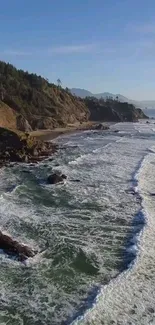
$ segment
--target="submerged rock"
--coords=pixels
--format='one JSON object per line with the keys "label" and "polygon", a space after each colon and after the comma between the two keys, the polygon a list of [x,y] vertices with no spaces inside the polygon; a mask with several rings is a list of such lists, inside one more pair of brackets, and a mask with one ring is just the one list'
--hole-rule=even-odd
{"label": "submerged rock", "polygon": [[72,179],[69,181],[74,182],[80,182],[80,180],[78,179]]}
{"label": "submerged rock", "polygon": [[67,179],[67,176],[63,174],[56,173],[52,173],[54,174],[49,175],[47,179],[47,183],[50,184],[56,184],[64,181],[64,179]]}

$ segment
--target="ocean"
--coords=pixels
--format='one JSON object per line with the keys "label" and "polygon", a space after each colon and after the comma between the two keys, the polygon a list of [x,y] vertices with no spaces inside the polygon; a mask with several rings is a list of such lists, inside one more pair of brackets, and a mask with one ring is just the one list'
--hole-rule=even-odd
{"label": "ocean", "polygon": [[[0,252],[0,325],[8,325],[90,325],[111,324],[124,325],[131,324],[141,325],[155,324],[155,220],[154,216],[155,206],[155,125],[152,119],[148,125],[144,120],[138,123],[119,123],[111,126],[109,131],[86,131],[60,137],[54,141],[59,144],[59,150],[54,156],[36,165],[20,164],[0,169],[0,220],[1,230],[39,251],[35,258],[30,258],[23,264]],[[58,169],[68,177],[64,184],[47,185],[46,181],[49,174]]]}
{"label": "ocean", "polygon": [[154,118],[155,120],[155,109],[143,109],[143,112],[150,118]]}

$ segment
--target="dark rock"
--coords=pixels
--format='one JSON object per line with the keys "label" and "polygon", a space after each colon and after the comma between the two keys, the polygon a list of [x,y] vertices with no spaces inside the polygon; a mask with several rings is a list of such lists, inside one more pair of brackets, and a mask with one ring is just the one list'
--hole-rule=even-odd
{"label": "dark rock", "polygon": [[45,157],[50,156],[57,151],[57,147],[55,144],[42,141],[42,140],[35,139],[35,138],[25,133],[17,133],[10,130],[8,130],[4,128],[0,128],[0,167],[12,162],[27,163],[37,163],[45,158]]}
{"label": "dark rock", "polygon": [[64,174],[63,174],[60,176],[64,179],[67,179],[67,176]]}
{"label": "dark rock", "polygon": [[47,181],[48,184],[55,184],[65,181],[63,180],[67,178],[67,176],[63,174],[59,174],[58,172],[56,173],[55,173],[51,175],[48,176]]}
{"label": "dark rock", "polygon": [[93,127],[93,129],[98,130],[106,130],[110,128],[106,125],[104,125],[101,123],[96,125]]}
{"label": "dark rock", "polygon": [[36,252],[35,252],[29,247],[25,245],[21,244],[15,240],[13,239],[9,236],[4,234],[0,231],[0,249],[3,249],[6,254],[11,255],[15,255],[17,256],[19,261],[23,261],[30,257],[32,257],[34,256]]}
{"label": "dark rock", "polygon": [[19,152],[11,151],[10,152],[10,161],[13,162],[22,162],[23,160],[21,154]]}
{"label": "dark rock", "polygon": [[75,179],[69,181],[74,182],[80,182],[80,180],[78,179],[73,180]]}
{"label": "dark rock", "polygon": [[148,118],[143,112],[140,108],[135,108],[135,106],[126,102],[120,102],[116,100],[110,99],[107,98],[106,100],[102,98],[98,99],[94,97],[86,97],[84,101],[90,112],[90,120],[93,121],[99,121],[122,122],[126,121],[131,122],[135,122],[142,118],[142,119],[146,119]]}

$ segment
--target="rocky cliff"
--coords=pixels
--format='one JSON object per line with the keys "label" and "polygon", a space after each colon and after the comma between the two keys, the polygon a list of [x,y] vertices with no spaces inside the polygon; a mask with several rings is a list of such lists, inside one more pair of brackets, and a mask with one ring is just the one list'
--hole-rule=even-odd
{"label": "rocky cliff", "polygon": [[89,117],[89,111],[84,102],[71,94],[69,91],[50,83],[45,79],[35,74],[31,74],[22,70],[18,70],[13,66],[4,62],[0,62],[0,97],[1,101],[13,110],[13,115],[10,111],[10,121],[12,115],[15,126],[16,114],[21,115],[20,122],[16,124],[18,128],[26,126],[26,128],[40,129],[52,128],[60,126],[64,126],[69,123],[86,122]]}
{"label": "rocky cliff", "polygon": [[28,132],[32,131],[32,129],[29,124],[27,120],[20,114],[18,113],[7,105],[4,102],[0,101],[0,127],[5,127],[3,128],[22,130],[20,131]]}
{"label": "rocky cliff", "polygon": [[143,112],[141,109],[136,109],[134,105],[127,103],[122,103],[117,100],[109,99],[106,100],[102,99],[97,99],[93,97],[88,97],[84,99],[84,101],[90,112],[90,120],[97,121],[106,121],[123,122],[125,121],[134,122],[142,118],[147,118],[147,117]]}
{"label": "rocky cliff", "polygon": [[64,127],[68,124],[80,123],[88,121],[88,119],[95,121],[137,121],[138,118],[144,118],[146,117],[140,109],[136,109],[132,104],[122,103],[117,100],[109,99],[105,100],[92,97],[88,97],[84,99],[72,95],[68,89],[64,89],[60,86],[55,85],[50,83],[44,78],[35,74],[31,74],[22,70],[18,70],[13,66],[11,64],[0,61],[0,126],[29,132],[29,131],[39,129],[52,129],[56,127]]}

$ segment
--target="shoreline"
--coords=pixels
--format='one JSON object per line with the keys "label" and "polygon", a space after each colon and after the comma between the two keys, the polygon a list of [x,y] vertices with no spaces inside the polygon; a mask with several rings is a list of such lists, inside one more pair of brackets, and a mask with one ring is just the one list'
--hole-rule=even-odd
{"label": "shoreline", "polygon": [[[90,122],[84,123],[80,125],[74,125],[63,128],[59,128],[48,130],[38,130],[30,132],[30,136],[37,138],[43,141],[48,141],[53,140],[60,136],[77,133],[78,132],[96,130],[96,131],[99,130],[104,131],[110,128],[111,125],[116,124],[115,122],[105,122],[97,121],[95,122]],[[102,124],[103,128],[99,129],[99,127],[97,130],[97,126]]]}
{"label": "shoreline", "polygon": [[[49,157],[54,155],[54,153],[60,148],[51,141],[51,144],[49,141],[55,139],[61,135],[70,134],[87,130],[95,130],[96,123],[86,124],[79,127],[61,128],[52,130],[48,130],[34,131],[29,134],[30,138],[35,139],[33,148],[31,154],[27,152],[28,150],[28,143],[25,149],[25,156],[20,156],[20,148],[15,148],[15,152],[11,154],[12,148],[12,144],[14,147],[14,142],[7,145],[11,145],[8,150],[8,154],[5,158],[5,154],[1,156],[0,167],[9,167],[14,166],[11,164],[16,164],[20,163],[21,164],[25,163],[32,164],[37,164],[41,161],[43,161]],[[21,243],[10,235],[6,234],[5,231],[0,231],[0,250],[2,250],[4,254],[11,258],[15,257],[18,262],[24,262],[30,257],[34,257],[38,252],[33,250],[33,248],[22,243]],[[21,142],[21,138],[16,135],[18,134],[13,133],[8,133],[8,137],[10,135],[17,137],[15,140]],[[105,126],[105,130],[109,129],[106,123],[103,129],[103,131]],[[38,148],[38,144],[40,145]]]}

